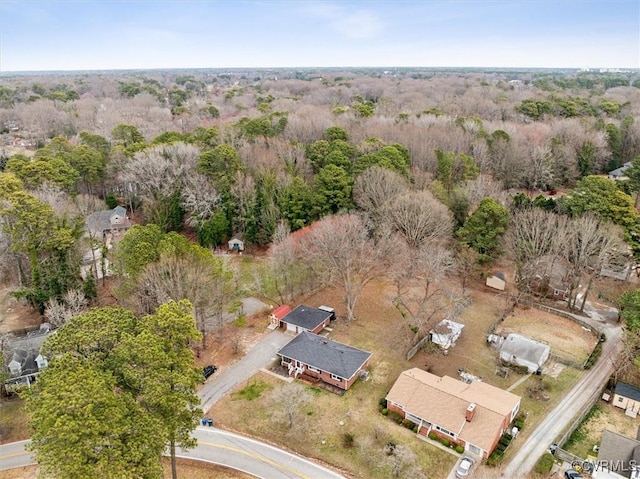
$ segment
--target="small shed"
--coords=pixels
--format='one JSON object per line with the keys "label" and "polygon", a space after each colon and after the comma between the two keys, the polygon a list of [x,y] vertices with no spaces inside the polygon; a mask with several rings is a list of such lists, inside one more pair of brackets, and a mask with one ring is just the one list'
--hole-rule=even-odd
{"label": "small shed", "polygon": [[279,327],[281,320],[292,310],[289,305],[285,304],[277,307],[269,314],[269,323],[270,323],[269,327],[272,329]]}
{"label": "small shed", "polygon": [[625,409],[625,415],[636,418],[640,410],[640,388],[634,385],[619,381],[616,385],[614,392],[613,405],[620,408]]}
{"label": "small shed", "polygon": [[280,325],[288,332],[297,334],[302,331],[307,331],[318,335],[324,328],[330,324],[331,319],[335,314],[330,307],[331,311],[327,311],[327,307],[325,309],[315,308],[303,304],[298,306],[283,317],[280,321]]}
{"label": "small shed", "polygon": [[447,350],[451,347],[455,345],[455,342],[460,335],[464,325],[447,319],[444,319],[433,328],[430,332],[432,342],[440,346],[443,350]]}
{"label": "small shed", "polygon": [[551,354],[549,345],[534,340],[517,334],[512,333],[507,336],[502,344],[500,351],[500,357],[502,361],[528,367],[527,368],[530,374],[540,370]]}
{"label": "small shed", "polygon": [[244,251],[245,247],[244,245],[244,241],[239,238],[235,237],[228,241],[228,247],[229,251],[233,251],[238,252]]}
{"label": "small shed", "polygon": [[497,290],[504,291],[506,287],[506,280],[505,276],[503,272],[496,272],[486,278],[485,284],[489,287]]}

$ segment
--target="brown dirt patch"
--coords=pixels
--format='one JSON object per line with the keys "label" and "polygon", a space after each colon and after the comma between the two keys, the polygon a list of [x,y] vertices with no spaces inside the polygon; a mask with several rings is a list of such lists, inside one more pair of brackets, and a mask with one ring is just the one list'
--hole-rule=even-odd
{"label": "brown dirt patch", "polygon": [[585,361],[597,343],[597,339],[591,331],[568,319],[545,312],[532,307],[517,307],[496,329],[496,333],[505,336],[510,333],[516,333],[550,345],[552,354],[580,364]]}
{"label": "brown dirt patch", "polygon": [[10,293],[15,289],[6,287],[0,290],[0,333],[4,333],[22,330],[26,328],[37,327],[41,322],[41,318],[37,311],[25,303],[16,299]]}

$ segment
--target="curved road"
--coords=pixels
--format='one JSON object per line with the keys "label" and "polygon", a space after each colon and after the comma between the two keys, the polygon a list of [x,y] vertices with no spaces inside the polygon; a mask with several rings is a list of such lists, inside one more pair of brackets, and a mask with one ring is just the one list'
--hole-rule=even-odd
{"label": "curved road", "polygon": [[501,476],[510,478],[525,477],[532,470],[540,457],[573,420],[587,405],[590,399],[601,391],[602,387],[614,371],[614,362],[622,347],[621,339],[622,331],[620,326],[609,326],[601,329],[606,334],[607,340],[603,345],[603,350],[598,361],[578,382],[557,407],[553,409],[527,439],[504,470]]}
{"label": "curved road", "polygon": [[[176,454],[181,457],[213,463],[233,468],[262,479],[278,479],[282,478],[297,479],[342,479],[341,475],[301,457],[264,443],[219,429],[204,427],[198,427],[192,435],[198,440],[198,444],[194,449],[187,451],[180,451]],[[8,469],[36,464],[32,453],[25,451],[25,447],[30,441],[21,441],[0,446],[0,470]]]}

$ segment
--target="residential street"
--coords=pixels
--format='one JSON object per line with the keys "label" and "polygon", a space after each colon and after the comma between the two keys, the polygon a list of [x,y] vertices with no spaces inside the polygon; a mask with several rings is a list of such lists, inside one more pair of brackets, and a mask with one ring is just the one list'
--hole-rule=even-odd
{"label": "residential street", "polygon": [[621,339],[622,333],[621,327],[617,325],[606,325],[593,318],[590,323],[602,330],[606,334],[607,340],[604,344],[601,356],[595,366],[587,372],[567,395],[558,405],[540,424],[527,439],[505,469],[502,476],[507,478],[524,477],[534,468],[535,464],[540,457],[579,413],[584,410],[591,398],[600,391],[602,387],[614,370],[614,361],[622,347]]}
{"label": "residential street", "polygon": [[257,477],[266,479],[293,478],[316,479],[335,479],[344,477],[332,471],[308,460],[267,444],[226,431],[207,427],[198,427],[193,435],[198,439],[198,446],[190,451],[179,453],[180,457],[196,459],[219,464],[246,472]]}

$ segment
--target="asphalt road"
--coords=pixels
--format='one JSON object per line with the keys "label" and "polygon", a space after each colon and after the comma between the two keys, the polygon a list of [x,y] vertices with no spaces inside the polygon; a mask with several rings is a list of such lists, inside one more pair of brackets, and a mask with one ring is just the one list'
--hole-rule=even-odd
{"label": "asphalt road", "polygon": [[527,439],[504,470],[501,476],[509,478],[525,477],[532,470],[540,457],[579,413],[585,409],[590,399],[599,392],[614,370],[614,361],[622,348],[621,338],[622,332],[620,326],[607,326],[601,329],[606,333],[607,340],[604,344],[601,356],[595,366],[588,371],[558,405],[540,424]]}
{"label": "asphalt road", "polygon": [[193,435],[198,439],[198,446],[191,450],[178,453],[180,457],[191,458],[223,465],[266,479],[292,478],[299,479],[334,479],[344,477],[326,468],[301,457],[261,442],[226,431],[207,427],[198,427]]}
{"label": "asphalt road", "polygon": [[[290,478],[295,479],[338,479],[342,476],[326,468],[301,457],[269,445],[219,429],[204,427],[198,427],[192,435],[199,441],[197,447],[188,451],[177,451],[178,456],[222,465],[242,471],[259,478],[270,479]],[[30,441],[21,441],[0,446],[0,470],[8,469],[36,464],[32,453],[25,451],[25,446]]]}
{"label": "asphalt road", "polygon": [[265,367],[273,360],[277,358],[276,352],[291,340],[293,336],[285,334],[276,330],[266,335],[241,359],[227,368],[220,370],[210,377],[205,384],[197,393],[201,399],[201,406],[206,415],[209,409],[236,385],[249,378],[261,368]]}

